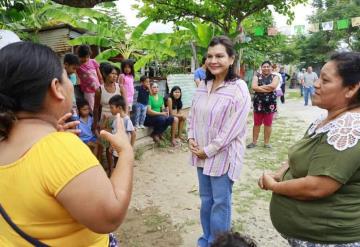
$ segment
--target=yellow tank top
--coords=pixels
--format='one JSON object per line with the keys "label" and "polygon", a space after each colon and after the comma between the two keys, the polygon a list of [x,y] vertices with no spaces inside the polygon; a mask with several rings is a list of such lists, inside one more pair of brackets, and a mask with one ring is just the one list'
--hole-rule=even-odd
{"label": "yellow tank top", "polygon": [[[56,195],[61,191],[63,187],[75,177],[86,170],[100,164],[87,146],[81,142],[78,137],[73,134],[61,132],[55,132],[46,136],[36,143],[25,155],[15,162],[10,164],[0,166],[0,202],[12,220],[19,228],[32,237],[36,238],[50,246],[99,246],[103,247],[108,246],[109,239],[107,234],[98,234],[91,231],[83,225],[76,222],[56,199]],[[0,246],[32,246],[12,229],[0,215]]]}

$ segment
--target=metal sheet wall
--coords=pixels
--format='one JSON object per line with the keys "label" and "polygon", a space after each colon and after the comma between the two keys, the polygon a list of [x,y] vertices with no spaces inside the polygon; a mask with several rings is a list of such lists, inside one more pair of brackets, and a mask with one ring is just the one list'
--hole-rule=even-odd
{"label": "metal sheet wall", "polygon": [[178,86],[181,88],[182,92],[182,99],[184,108],[189,108],[191,105],[192,99],[196,88],[194,80],[194,75],[192,74],[172,74],[174,75],[169,75],[167,78],[167,83],[170,91],[173,86]]}

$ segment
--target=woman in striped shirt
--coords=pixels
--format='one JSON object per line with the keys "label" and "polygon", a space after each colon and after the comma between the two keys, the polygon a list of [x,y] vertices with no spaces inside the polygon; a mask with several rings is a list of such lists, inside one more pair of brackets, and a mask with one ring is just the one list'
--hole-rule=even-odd
{"label": "woman in striped shirt", "polygon": [[200,83],[194,96],[188,122],[188,132],[189,146],[192,153],[192,165],[197,167],[201,204],[200,217],[203,230],[203,234],[198,241],[198,246],[203,247],[210,246],[217,234],[231,230],[231,199],[233,182],[239,178],[245,149],[246,127],[246,121],[250,108],[250,95],[246,83],[238,78],[234,72],[233,65],[235,58],[235,52],[232,43],[228,37],[220,36],[214,38],[208,47],[206,80]]}

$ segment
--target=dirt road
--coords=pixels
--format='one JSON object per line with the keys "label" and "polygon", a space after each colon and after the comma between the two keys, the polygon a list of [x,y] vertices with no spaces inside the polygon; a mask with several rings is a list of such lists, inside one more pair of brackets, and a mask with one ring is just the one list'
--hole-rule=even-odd
{"label": "dirt road", "polygon": [[[135,172],[134,191],[130,208],[126,221],[118,231],[122,246],[127,247],[141,247],[154,246],[158,247],[177,246],[191,247],[196,245],[197,239],[201,232],[201,227],[199,221],[199,205],[197,177],[195,168],[189,166],[189,152],[186,145],[175,149],[156,149],[146,152],[140,160],[136,162]],[[315,107],[305,106],[300,98],[287,100],[286,104],[279,106],[279,114],[274,123],[273,132],[271,140],[273,146],[272,150],[267,150],[261,147],[262,138],[260,138],[258,147],[247,151],[240,181],[234,184],[233,193],[233,225],[234,229],[250,236],[258,242],[260,247],[273,246],[281,247],[288,246],[281,236],[275,231],[270,221],[268,208],[271,196],[269,192],[260,190],[257,186],[257,179],[264,171],[276,169],[282,161],[286,160],[288,147],[302,136],[310,122],[325,112]],[[248,121],[248,142],[251,140],[252,115]]]}

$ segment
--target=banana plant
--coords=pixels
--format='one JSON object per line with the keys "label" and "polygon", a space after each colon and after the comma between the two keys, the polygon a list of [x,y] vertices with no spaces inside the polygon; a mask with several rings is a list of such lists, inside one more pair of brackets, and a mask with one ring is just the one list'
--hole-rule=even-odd
{"label": "banana plant", "polygon": [[143,67],[152,60],[156,59],[160,59],[164,56],[175,56],[176,54],[171,48],[170,34],[154,34],[144,35],[144,33],[152,21],[149,17],[139,24],[131,33],[128,37],[123,37],[121,38],[113,32],[106,35],[98,35],[98,34],[91,36],[81,36],[68,42],[71,45],[82,45],[80,44],[97,45],[103,47],[110,47],[98,55],[95,59],[99,62],[107,61],[110,58],[121,54],[125,60],[131,57],[130,56],[136,57],[137,61],[134,66],[136,71]]}

